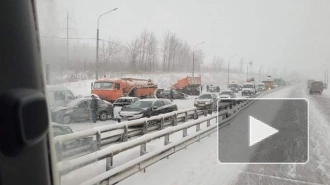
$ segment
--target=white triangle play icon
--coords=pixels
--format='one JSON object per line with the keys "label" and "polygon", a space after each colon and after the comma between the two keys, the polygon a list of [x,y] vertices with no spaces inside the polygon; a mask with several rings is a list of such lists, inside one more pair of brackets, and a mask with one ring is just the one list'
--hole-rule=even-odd
{"label": "white triangle play icon", "polygon": [[278,130],[273,128],[251,116],[249,118],[249,125],[250,129],[249,134],[249,146],[251,146],[272,135],[278,132]]}

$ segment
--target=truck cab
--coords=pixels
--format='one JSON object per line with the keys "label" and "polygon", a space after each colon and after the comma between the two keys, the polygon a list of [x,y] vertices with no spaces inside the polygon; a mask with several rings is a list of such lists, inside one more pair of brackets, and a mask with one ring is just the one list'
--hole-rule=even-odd
{"label": "truck cab", "polygon": [[309,91],[309,94],[316,94],[314,93],[322,94],[322,92],[324,88],[323,82],[319,81],[315,81],[311,82],[311,83]]}
{"label": "truck cab", "polygon": [[255,84],[253,83],[244,83],[242,87],[242,96],[252,95],[256,94]]}
{"label": "truck cab", "polygon": [[91,84],[91,93],[93,94],[97,94],[100,98],[108,101],[113,102],[123,95],[121,82],[117,80],[98,80]]}

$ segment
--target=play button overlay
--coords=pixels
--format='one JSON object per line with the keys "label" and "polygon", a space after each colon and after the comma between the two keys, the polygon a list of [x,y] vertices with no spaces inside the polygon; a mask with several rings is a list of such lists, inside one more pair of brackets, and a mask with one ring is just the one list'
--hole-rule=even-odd
{"label": "play button overlay", "polygon": [[245,109],[232,107],[231,113],[238,112],[232,119],[227,119],[230,124],[221,128],[221,119],[224,118],[220,116],[218,134],[218,162],[229,164],[289,164],[305,164],[308,160],[308,141],[309,137],[308,114],[308,102],[304,99],[257,99]]}
{"label": "play button overlay", "polygon": [[250,119],[249,123],[250,127],[250,132],[249,137],[250,135],[249,142],[249,146],[251,146],[278,132],[278,130],[271,127],[257,119],[251,116],[250,115]]}

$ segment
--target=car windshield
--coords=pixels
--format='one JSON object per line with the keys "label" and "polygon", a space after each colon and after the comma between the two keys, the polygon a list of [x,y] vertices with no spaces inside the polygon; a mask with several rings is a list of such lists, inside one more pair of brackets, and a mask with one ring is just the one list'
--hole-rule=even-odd
{"label": "car windshield", "polygon": [[229,86],[230,88],[234,87],[235,88],[239,86],[236,84],[230,84]]}
{"label": "car windshield", "polygon": [[200,99],[212,99],[212,95],[210,94],[204,94],[202,95],[201,95],[197,98]]}
{"label": "car windshield", "polygon": [[223,91],[219,94],[224,95],[231,95],[231,91]]}
{"label": "car windshield", "polygon": [[119,99],[114,102],[116,103],[130,103],[134,100],[130,99],[126,99],[122,98],[124,99]]}
{"label": "car windshield", "polygon": [[244,83],[243,88],[253,88],[253,85],[251,84],[245,84]]}
{"label": "car windshield", "polygon": [[131,108],[142,108],[142,109],[151,107],[151,106],[153,102],[151,101],[138,101],[129,106]]}
{"label": "car windshield", "polygon": [[113,85],[113,83],[111,82],[95,82],[93,88],[96,89],[112,89]]}
{"label": "car windshield", "polygon": [[262,87],[266,85],[263,84],[258,84],[258,87]]}

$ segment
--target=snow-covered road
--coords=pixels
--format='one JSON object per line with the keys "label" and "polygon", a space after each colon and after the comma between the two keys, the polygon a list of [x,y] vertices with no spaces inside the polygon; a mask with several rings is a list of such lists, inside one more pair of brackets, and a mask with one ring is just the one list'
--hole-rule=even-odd
{"label": "snow-covered road", "polygon": [[217,164],[217,135],[215,134],[201,140],[201,141],[190,146],[186,149],[173,155],[168,159],[163,160],[147,168],[146,173],[138,173],[119,183],[120,185],[139,184],[149,185],[158,184],[174,185],[189,184],[193,185],[202,184],[213,185],[224,184],[330,184],[330,177],[329,173],[330,169],[330,135],[328,134],[330,131],[329,117],[330,113],[330,93],[326,92],[322,95],[312,95],[307,94],[306,86],[291,86],[263,96],[266,98],[305,98],[309,100],[310,129],[309,152],[309,162],[306,164],[287,164],[269,165],[221,164]]}

